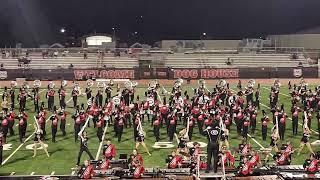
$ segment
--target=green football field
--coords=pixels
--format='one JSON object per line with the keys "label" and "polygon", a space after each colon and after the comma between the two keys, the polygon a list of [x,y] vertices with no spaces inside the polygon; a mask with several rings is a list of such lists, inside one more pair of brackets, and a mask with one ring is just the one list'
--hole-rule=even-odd
{"label": "green football field", "polygon": [[[21,145],[18,138],[17,120],[15,123],[15,136],[8,138],[7,143],[12,145],[10,149],[3,152],[3,161],[6,161],[0,168],[0,175],[6,175],[10,174],[21,175],[48,175],[53,174],[58,175],[70,175],[75,166],[79,149],[79,143],[74,143],[73,124],[73,120],[71,117],[74,111],[70,97],[71,88],[69,88],[66,100],[68,101],[67,108],[68,113],[66,130],[68,135],[64,137],[59,129],[57,134],[56,143],[51,143],[51,121],[48,121],[46,126],[47,130],[47,137],[49,140],[45,142],[48,146],[48,150],[51,156],[48,159],[43,150],[38,150],[36,158],[32,158],[33,150],[26,149],[26,146],[32,144],[34,130],[33,126],[28,126],[27,133],[28,140]],[[149,157],[141,146],[139,150],[144,157],[146,167],[165,167],[165,157],[169,154],[172,149],[157,149],[151,148],[155,141],[155,137],[153,136],[152,125],[146,122],[143,127],[147,133],[146,139],[146,143],[153,156]],[[117,157],[121,153],[131,153],[134,147],[133,128],[124,129],[124,132],[121,143],[118,143],[116,138],[113,138],[114,134],[112,126],[107,128],[106,138],[111,138],[117,149]],[[263,147],[269,147],[270,139],[269,137],[265,143],[262,139],[261,134],[261,124],[257,123],[257,131],[255,136],[249,138],[251,145],[257,150]],[[270,85],[262,85],[261,92],[260,110],[257,122],[259,122],[261,117],[261,110],[265,109],[269,114],[269,102],[268,98]],[[95,158],[99,147],[99,142],[96,136],[96,130],[91,126],[86,129],[90,138],[89,143],[89,149]],[[290,117],[287,121],[285,140],[291,140],[294,146],[298,148],[301,138],[302,126],[299,127],[297,136],[292,136],[291,123]],[[279,106],[282,102],[285,106],[285,110],[291,118],[290,108],[291,104],[287,86],[283,86],[280,91],[279,98]],[[233,152],[243,138],[237,135],[234,124],[232,128],[230,135],[230,145]],[[292,164],[302,164],[309,153],[306,146],[299,157],[296,152],[293,156],[293,160]],[[29,125],[34,122],[34,109],[32,100],[28,98],[27,105],[28,113],[29,117],[28,122]],[[315,141],[318,137],[317,130],[317,123],[315,115],[312,120],[312,131],[311,142]],[[196,126],[194,129],[193,141],[207,142],[206,138],[200,135]],[[136,95],[139,95],[141,100],[144,95],[145,87],[138,86],[136,89]],[[182,85],[183,91],[187,90],[189,95],[193,94],[192,85]],[[161,131],[161,142],[167,142],[168,140],[164,127]],[[78,103],[86,103],[86,96],[78,97]],[[45,95],[46,89],[41,89],[42,100],[45,100]],[[82,157],[82,161],[89,157],[84,153]],[[58,98],[56,94],[55,104],[58,108]],[[181,130],[184,126],[180,124],[177,129],[177,131]],[[314,151],[319,151],[318,147],[313,146]],[[269,124],[268,137],[270,134],[271,124]],[[309,85],[309,88],[314,89],[314,85]],[[235,83],[231,86],[235,91]],[[206,85],[210,89],[214,85]],[[302,118],[300,117],[298,122],[302,123]],[[95,88],[93,95],[97,92]],[[175,147],[178,144],[174,142]],[[17,110],[18,104],[15,105]],[[268,117],[272,117],[270,113]],[[18,94],[18,89],[15,93]],[[47,117],[51,114],[50,112]]]}

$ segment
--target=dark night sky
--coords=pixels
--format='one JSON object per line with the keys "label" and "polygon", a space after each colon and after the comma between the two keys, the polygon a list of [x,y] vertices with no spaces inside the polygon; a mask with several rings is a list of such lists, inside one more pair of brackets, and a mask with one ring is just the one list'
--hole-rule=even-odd
{"label": "dark night sky", "polygon": [[[262,35],[273,34],[293,33],[297,31],[318,26],[320,25],[320,0],[204,0],[195,0],[191,1],[187,0],[0,0],[0,47],[18,42],[22,42],[26,46],[34,46],[38,44],[49,42],[54,42],[60,36],[59,31],[60,27],[65,27],[68,35],[79,37],[86,34],[95,32],[112,34],[112,27],[116,27],[116,35],[123,41],[135,41],[151,43],[163,39],[198,39],[203,32],[206,32],[208,36],[214,39],[227,39],[247,37],[257,37]],[[137,30],[138,36],[134,38],[132,34]]]}

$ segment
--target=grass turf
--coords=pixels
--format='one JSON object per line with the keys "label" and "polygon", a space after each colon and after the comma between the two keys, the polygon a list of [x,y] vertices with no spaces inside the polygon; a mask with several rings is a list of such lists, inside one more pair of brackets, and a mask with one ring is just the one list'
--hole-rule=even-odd
{"label": "grass turf", "polygon": [[[51,156],[47,158],[43,150],[38,150],[36,158],[32,158],[33,150],[27,150],[26,145],[32,144],[33,137],[23,145],[5,164],[0,167],[0,175],[10,174],[12,171],[19,175],[27,175],[33,172],[39,175],[51,174],[53,171],[57,174],[71,174],[71,168],[75,166],[79,149],[79,143],[74,143],[73,124],[73,120],[71,116],[74,112],[72,105],[72,101],[68,102],[66,111],[68,112],[66,131],[67,129],[67,135],[63,137],[59,129],[56,138],[56,143],[51,143],[51,122],[48,120],[46,127],[48,141],[45,142],[49,145],[48,150]],[[146,167],[165,167],[165,157],[169,154],[172,149],[152,149],[155,139],[153,135],[153,126],[146,122],[144,126],[147,133],[146,139],[146,143],[152,155],[150,158],[140,146],[140,151],[144,157]],[[124,129],[121,143],[117,143],[117,139],[112,137],[114,136],[113,127],[108,127],[106,137],[111,138],[117,149],[117,156],[121,153],[131,153],[134,147],[133,132],[132,128]],[[291,120],[287,118],[285,140],[291,140],[295,148],[299,147],[302,131],[301,125],[299,128],[299,134],[293,137],[291,130]],[[91,126],[86,129],[90,138],[89,143],[90,150],[95,158],[98,150],[99,144],[96,134],[96,130]],[[269,106],[269,102],[268,98],[269,92],[269,86],[263,86],[261,89],[261,108],[258,115],[257,122],[259,122],[261,117],[261,110],[265,108],[271,118],[269,108],[264,106]],[[17,126],[14,126],[16,135],[8,138],[8,143],[12,145],[12,150],[2,152],[4,161],[20,144],[18,137],[18,131]],[[232,125],[230,133],[230,143],[232,151],[236,148],[243,138],[237,135],[234,124]],[[268,147],[270,142],[269,137],[265,143],[261,136],[261,124],[257,123],[257,130],[254,139],[264,147]],[[299,157],[294,153],[292,164],[302,164],[309,154],[306,146]],[[285,106],[285,110],[291,118],[290,108],[291,106],[290,97],[279,94],[279,106],[282,102]],[[30,99],[27,101],[28,115],[29,115],[28,124],[34,123],[33,103]],[[206,138],[200,135],[197,126],[194,129],[193,141],[198,141],[207,142]],[[136,94],[143,98],[146,87],[138,87],[136,89]],[[161,131],[161,142],[167,142],[168,140],[164,127]],[[192,86],[188,85],[184,85],[182,90],[187,90],[189,94],[193,94]],[[28,126],[26,137],[30,136],[34,131],[33,126]],[[253,139],[249,138],[252,146],[256,149],[260,149],[260,147]],[[280,93],[288,95],[289,92],[287,87],[281,87]],[[312,118],[312,129],[316,130],[317,126],[316,117]],[[78,103],[86,103],[86,96],[78,97]],[[311,142],[317,139],[318,135],[314,132],[311,137]],[[41,99],[45,101],[45,90],[41,94]],[[82,161],[88,157],[85,152],[82,157]],[[182,129],[184,125],[178,125],[177,131]],[[271,123],[268,128],[268,136],[270,135]],[[55,103],[58,107],[58,98],[56,95]],[[313,147],[315,152],[320,149],[317,147]],[[70,93],[66,98],[66,101],[70,99]],[[301,115],[298,121],[302,123]],[[309,85],[313,90],[315,86]],[[231,87],[235,90],[235,86]],[[69,94],[71,89],[68,90]],[[174,142],[176,147],[176,142]]]}

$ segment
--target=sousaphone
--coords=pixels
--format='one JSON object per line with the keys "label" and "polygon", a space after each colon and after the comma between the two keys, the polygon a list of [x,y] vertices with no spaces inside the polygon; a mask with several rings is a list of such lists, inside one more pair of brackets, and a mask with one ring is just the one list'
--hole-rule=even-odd
{"label": "sousaphone", "polygon": [[222,79],[220,79],[217,83],[217,87],[220,88],[224,88],[227,84],[226,80]]}
{"label": "sousaphone", "polygon": [[34,80],[33,86],[35,87],[33,88],[40,88],[41,86],[41,81],[39,80]]}
{"label": "sousaphone", "polygon": [[255,80],[254,79],[250,79],[248,82],[247,87],[249,88],[253,88],[255,85]]}
{"label": "sousaphone", "polygon": [[124,83],[124,87],[127,89],[131,90],[137,86],[139,84],[137,82],[128,80],[129,81],[125,81]]}
{"label": "sousaphone", "polygon": [[62,80],[61,83],[61,87],[66,87],[67,85],[67,81],[66,80]]}
{"label": "sousaphone", "polygon": [[94,85],[94,81],[92,79],[88,79],[86,82],[87,87],[92,87]]}
{"label": "sousaphone", "polygon": [[51,81],[50,83],[49,81],[49,86],[48,84],[49,89],[53,89],[55,87],[55,83]]}
{"label": "sousaphone", "polygon": [[11,87],[12,88],[18,87],[16,86],[18,85],[16,81],[11,81],[10,85]]}

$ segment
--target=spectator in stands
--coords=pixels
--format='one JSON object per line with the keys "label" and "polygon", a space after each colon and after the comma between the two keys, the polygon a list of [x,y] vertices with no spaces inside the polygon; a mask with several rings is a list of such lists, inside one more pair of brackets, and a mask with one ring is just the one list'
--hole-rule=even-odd
{"label": "spectator in stands", "polygon": [[27,49],[25,53],[26,57],[29,57],[30,51]]}
{"label": "spectator in stands", "polygon": [[83,54],[84,59],[88,59],[88,55],[86,49]]}
{"label": "spectator in stands", "polygon": [[53,56],[55,58],[59,57],[58,56],[58,51],[56,51],[58,50],[54,51]]}
{"label": "spectator in stands", "polygon": [[74,66],[72,63],[69,65],[69,69],[72,69]]}
{"label": "spectator in stands", "polygon": [[226,65],[231,65],[232,64],[230,58],[228,58],[226,62],[225,61]]}

